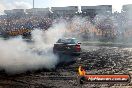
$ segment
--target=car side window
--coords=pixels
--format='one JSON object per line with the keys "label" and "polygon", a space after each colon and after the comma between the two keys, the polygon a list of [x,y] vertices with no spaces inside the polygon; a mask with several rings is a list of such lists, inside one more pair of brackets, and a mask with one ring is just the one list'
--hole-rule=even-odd
{"label": "car side window", "polygon": [[71,43],[72,44],[76,43],[75,42],[72,38]]}
{"label": "car side window", "polygon": [[60,39],[56,42],[59,43],[64,43],[65,41],[61,39]]}

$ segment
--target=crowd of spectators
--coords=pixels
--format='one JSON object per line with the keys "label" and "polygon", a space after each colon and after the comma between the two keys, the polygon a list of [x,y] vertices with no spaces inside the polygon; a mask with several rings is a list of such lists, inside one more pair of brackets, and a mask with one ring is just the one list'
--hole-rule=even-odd
{"label": "crowd of spectators", "polygon": [[[120,18],[122,18],[126,16],[122,16],[120,17],[120,14],[116,14],[116,16],[112,15],[108,17],[107,16],[105,20],[105,16],[103,19],[101,17],[103,16],[100,16],[97,18],[102,20],[98,20],[100,21],[98,23],[96,18],[96,22],[94,18],[95,23],[91,23],[93,24],[95,28],[93,28],[89,22],[89,18],[87,18],[87,20],[82,21],[82,20],[87,17],[80,18],[78,21],[78,17],[76,20],[75,17],[76,16],[72,16],[75,18],[71,19],[71,18],[67,16],[65,17],[61,17],[67,21],[71,20],[70,26],[71,25],[69,29],[73,30],[75,29],[79,29],[81,33],[81,34],[85,34],[83,36],[87,38],[91,38],[89,37],[95,38],[93,37],[99,38],[100,35],[102,39],[104,36],[107,40],[113,38],[115,38],[115,34],[117,36],[123,36],[126,34],[122,33],[124,32],[120,33],[121,27],[120,25],[125,24],[123,23],[124,18],[123,20],[119,19]],[[59,21],[61,19],[57,19],[50,17],[42,15],[28,15],[27,14],[20,16],[21,15],[10,16],[6,15],[5,17],[1,18],[0,19],[0,32],[2,33],[4,31],[11,31],[23,29],[27,29],[32,30],[36,28],[46,30],[53,24],[53,22]],[[90,30],[90,29],[94,29],[95,30]],[[122,28],[124,29],[123,26]],[[92,35],[90,34],[93,33]],[[60,16],[59,18],[61,18]],[[83,28],[83,32],[82,30]],[[118,17],[118,20],[117,18]],[[117,23],[114,23],[115,22]],[[84,30],[85,29],[87,30]]]}
{"label": "crowd of spectators", "polygon": [[45,29],[45,30],[49,28],[52,24],[52,19],[47,17],[39,16],[24,16],[19,18],[15,17],[7,17],[3,19],[0,19],[0,30],[5,31],[12,30],[16,30],[23,29],[23,28],[32,30],[32,29],[36,28]]}

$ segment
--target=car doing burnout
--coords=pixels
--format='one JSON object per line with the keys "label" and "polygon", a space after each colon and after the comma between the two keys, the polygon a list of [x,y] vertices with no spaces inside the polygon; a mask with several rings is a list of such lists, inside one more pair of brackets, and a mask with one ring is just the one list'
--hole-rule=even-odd
{"label": "car doing burnout", "polygon": [[62,39],[59,39],[56,43],[55,45],[54,43],[53,52],[59,54],[60,53],[74,55],[80,55],[81,49],[80,45],[81,43],[76,40],[78,39],[74,38],[66,38]]}

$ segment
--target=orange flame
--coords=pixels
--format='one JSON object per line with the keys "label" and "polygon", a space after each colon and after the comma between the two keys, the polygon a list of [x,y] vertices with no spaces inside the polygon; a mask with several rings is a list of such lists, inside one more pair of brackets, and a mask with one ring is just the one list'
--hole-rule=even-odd
{"label": "orange flame", "polygon": [[79,66],[78,71],[79,72],[79,76],[85,76],[86,72],[82,67],[83,66]]}

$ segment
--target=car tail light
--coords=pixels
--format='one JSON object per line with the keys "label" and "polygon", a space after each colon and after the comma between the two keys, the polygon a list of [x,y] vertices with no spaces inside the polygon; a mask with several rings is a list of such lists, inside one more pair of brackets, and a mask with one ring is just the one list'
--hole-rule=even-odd
{"label": "car tail light", "polygon": [[79,44],[78,43],[75,47],[75,50],[78,52],[80,52],[81,49]]}

